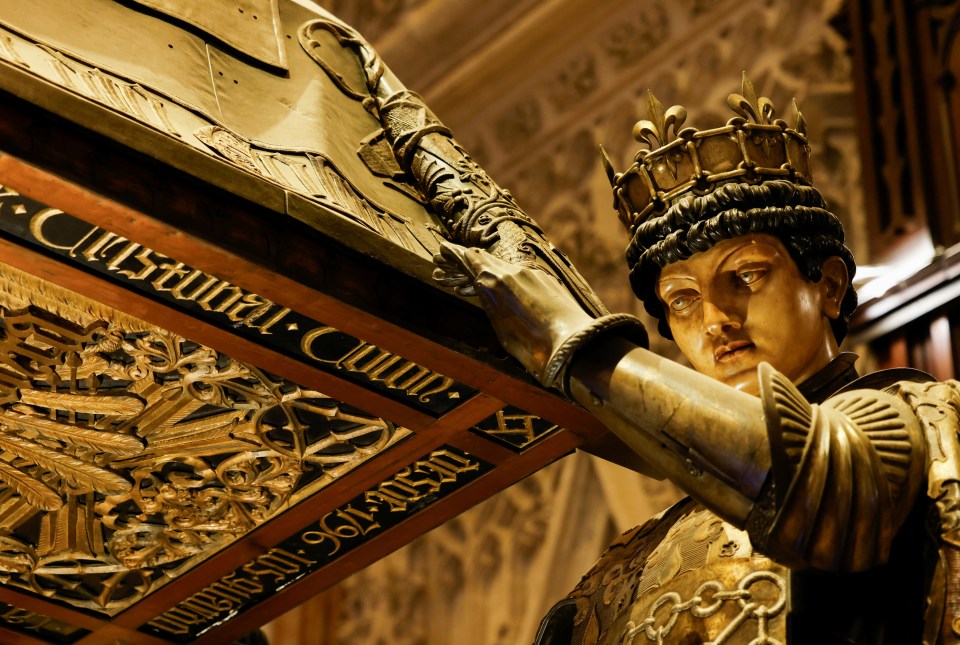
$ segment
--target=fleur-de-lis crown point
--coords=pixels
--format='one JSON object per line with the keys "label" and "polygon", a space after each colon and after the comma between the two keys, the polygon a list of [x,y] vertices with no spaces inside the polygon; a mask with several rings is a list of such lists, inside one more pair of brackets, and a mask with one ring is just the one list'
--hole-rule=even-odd
{"label": "fleur-de-lis crown point", "polygon": [[660,215],[675,201],[688,193],[702,194],[724,183],[736,181],[754,184],[773,179],[791,181],[800,185],[811,185],[810,150],[806,136],[806,123],[794,100],[796,126],[791,128],[784,119],[775,118],[774,105],[769,98],[757,95],[754,85],[744,72],[740,92],[729,94],[726,102],[735,114],[725,125],[704,130],[688,127],[681,129],[687,116],[686,109],[676,105],[666,109],[653,93],[648,91],[648,118],[638,121],[633,130],[634,138],[642,144],[629,168],[618,173],[604,154],[604,167],[613,187],[618,211],[628,230],[635,231],[638,224]]}
{"label": "fleur-de-lis crown point", "polygon": [[796,119],[796,124],[794,129],[801,135],[806,136],[807,131],[806,128],[806,123],[797,103],[795,97],[792,102]]}
{"label": "fleur-de-lis crown point", "polygon": [[687,113],[684,107],[676,105],[664,110],[662,103],[657,99],[652,90],[648,90],[648,118],[638,121],[633,130],[633,136],[636,141],[644,143],[652,150],[663,146],[675,139],[687,117]]}
{"label": "fleur-de-lis crown point", "polygon": [[775,109],[771,100],[766,97],[757,97],[754,87],[744,71],[742,77],[742,94],[732,93],[727,98],[728,106],[741,117],[758,124],[767,125],[772,124],[775,114]]}

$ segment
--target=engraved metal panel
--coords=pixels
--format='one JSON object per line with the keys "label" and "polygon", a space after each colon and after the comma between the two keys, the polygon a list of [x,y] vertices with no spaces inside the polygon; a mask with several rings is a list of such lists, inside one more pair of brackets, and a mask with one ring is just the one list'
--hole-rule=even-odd
{"label": "engraved metal panel", "polygon": [[[236,167],[331,209],[362,227],[426,259],[432,258],[442,237],[441,223],[421,206],[419,196],[401,182],[380,181],[356,156],[366,131],[360,127],[348,150],[338,141],[305,141],[297,148],[252,140],[223,125],[218,106],[225,107],[223,91],[216,91],[207,73],[209,50],[194,38],[185,43],[169,34],[152,29],[153,23],[141,25],[142,38],[158,48],[153,63],[135,77],[126,76],[112,68],[112,55],[92,49],[83,56],[76,54],[76,47],[55,46],[0,21],[0,63],[10,65],[114,111],[198,151],[221,158]],[[277,82],[271,74],[225,54],[217,54],[232,66],[229,75],[240,75],[244,87]],[[297,48],[297,83],[311,88],[324,74]],[[189,89],[176,84],[166,89],[158,87],[166,77],[192,79]],[[0,4],[6,20],[12,17],[32,27],[30,20]],[[322,107],[335,112],[343,110],[324,95],[317,97]],[[292,113],[313,114],[318,107],[312,104]],[[370,119],[359,105],[350,114]],[[328,135],[312,119],[307,121],[315,131]],[[280,78],[294,95],[294,81]],[[81,51],[92,46],[84,39],[79,39]],[[238,79],[228,82],[230,91],[236,91]],[[154,42],[155,37],[170,43],[169,47]],[[264,109],[260,103],[254,112],[260,114]],[[126,15],[114,16],[120,23]],[[167,54],[184,58],[166,59]],[[190,49],[189,56],[179,50]]]}
{"label": "engraved metal panel", "polygon": [[490,470],[492,466],[474,456],[445,445],[416,460],[376,486],[369,489],[296,534],[150,621],[141,630],[177,642],[189,642],[230,616],[235,615],[349,552]]}
{"label": "engraved metal panel", "polygon": [[407,430],[169,332],[124,315],[3,265],[0,278],[0,574],[5,584],[112,616],[297,502],[323,488],[408,435]]}
{"label": "engraved metal panel", "polygon": [[122,237],[0,186],[0,229],[24,241],[163,301],[217,326],[299,359],[305,363],[383,393],[413,407],[438,416],[449,411],[474,394],[474,390],[449,378],[368,343],[345,332],[316,321],[233,284]]}
{"label": "engraved metal panel", "polygon": [[508,405],[474,426],[473,430],[486,436],[491,437],[516,449],[522,450],[528,448],[544,438],[560,430],[560,426],[540,417],[529,413],[515,406]]}

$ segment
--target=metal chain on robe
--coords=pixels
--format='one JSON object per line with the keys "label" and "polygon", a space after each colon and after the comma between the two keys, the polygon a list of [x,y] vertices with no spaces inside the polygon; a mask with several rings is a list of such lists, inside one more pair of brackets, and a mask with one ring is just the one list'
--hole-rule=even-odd
{"label": "metal chain on robe", "polygon": [[[750,641],[750,645],[783,645],[780,641],[770,636],[767,629],[768,621],[782,612],[786,605],[786,580],[772,572],[758,571],[748,575],[741,580],[735,589],[728,591],[720,581],[708,581],[698,587],[692,598],[684,602],[676,591],[664,593],[653,602],[646,618],[638,624],[631,621],[626,625],[620,641],[621,645],[633,645],[637,636],[644,635],[648,641],[662,645],[683,612],[688,612],[695,618],[709,618],[722,610],[726,602],[735,601],[739,604],[741,611],[733,620],[729,621],[721,633],[705,645],[722,645],[746,622],[751,619],[756,621],[756,637]],[[757,601],[749,588],[763,581],[775,587],[777,592],[770,605]],[[656,612],[668,605],[669,609],[665,623],[657,625]]]}

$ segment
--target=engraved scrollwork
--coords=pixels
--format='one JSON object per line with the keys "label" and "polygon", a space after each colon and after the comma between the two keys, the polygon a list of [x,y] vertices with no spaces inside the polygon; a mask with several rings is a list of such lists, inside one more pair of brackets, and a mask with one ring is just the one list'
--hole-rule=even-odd
{"label": "engraved scrollwork", "polygon": [[116,613],[191,566],[404,436],[405,430],[166,331],[137,322],[23,275],[18,281],[31,284],[31,298],[50,306],[9,307],[18,292],[0,279],[0,503],[0,580],[80,608]]}

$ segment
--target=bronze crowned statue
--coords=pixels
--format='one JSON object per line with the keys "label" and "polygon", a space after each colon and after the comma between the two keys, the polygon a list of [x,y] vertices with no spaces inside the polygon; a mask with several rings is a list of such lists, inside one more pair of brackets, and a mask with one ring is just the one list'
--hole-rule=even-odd
{"label": "bronze crowned statue", "polygon": [[803,116],[791,128],[745,79],[743,90],[727,99],[735,115],[723,126],[703,131],[683,126],[685,111],[678,106],[664,110],[651,94],[651,118],[637,123],[634,136],[647,144],[625,172],[609,171],[620,216],[632,236],[627,252],[632,287],[665,336],[674,339],[693,370],[664,359],[644,348],[646,337],[638,320],[624,315],[590,316],[553,275],[501,260],[480,249],[447,245],[438,260],[437,280],[480,299],[506,349],[545,385],[557,388],[591,412],[647,462],[652,474],[671,479],[690,497],[622,536],[542,622],[537,644],[745,643],[947,643],[958,639],[957,556],[960,382],[940,383],[915,370],[895,370],[857,377],[853,355],[838,350],[857,299],[850,280],[856,268],[841,225],[812,184]]}

